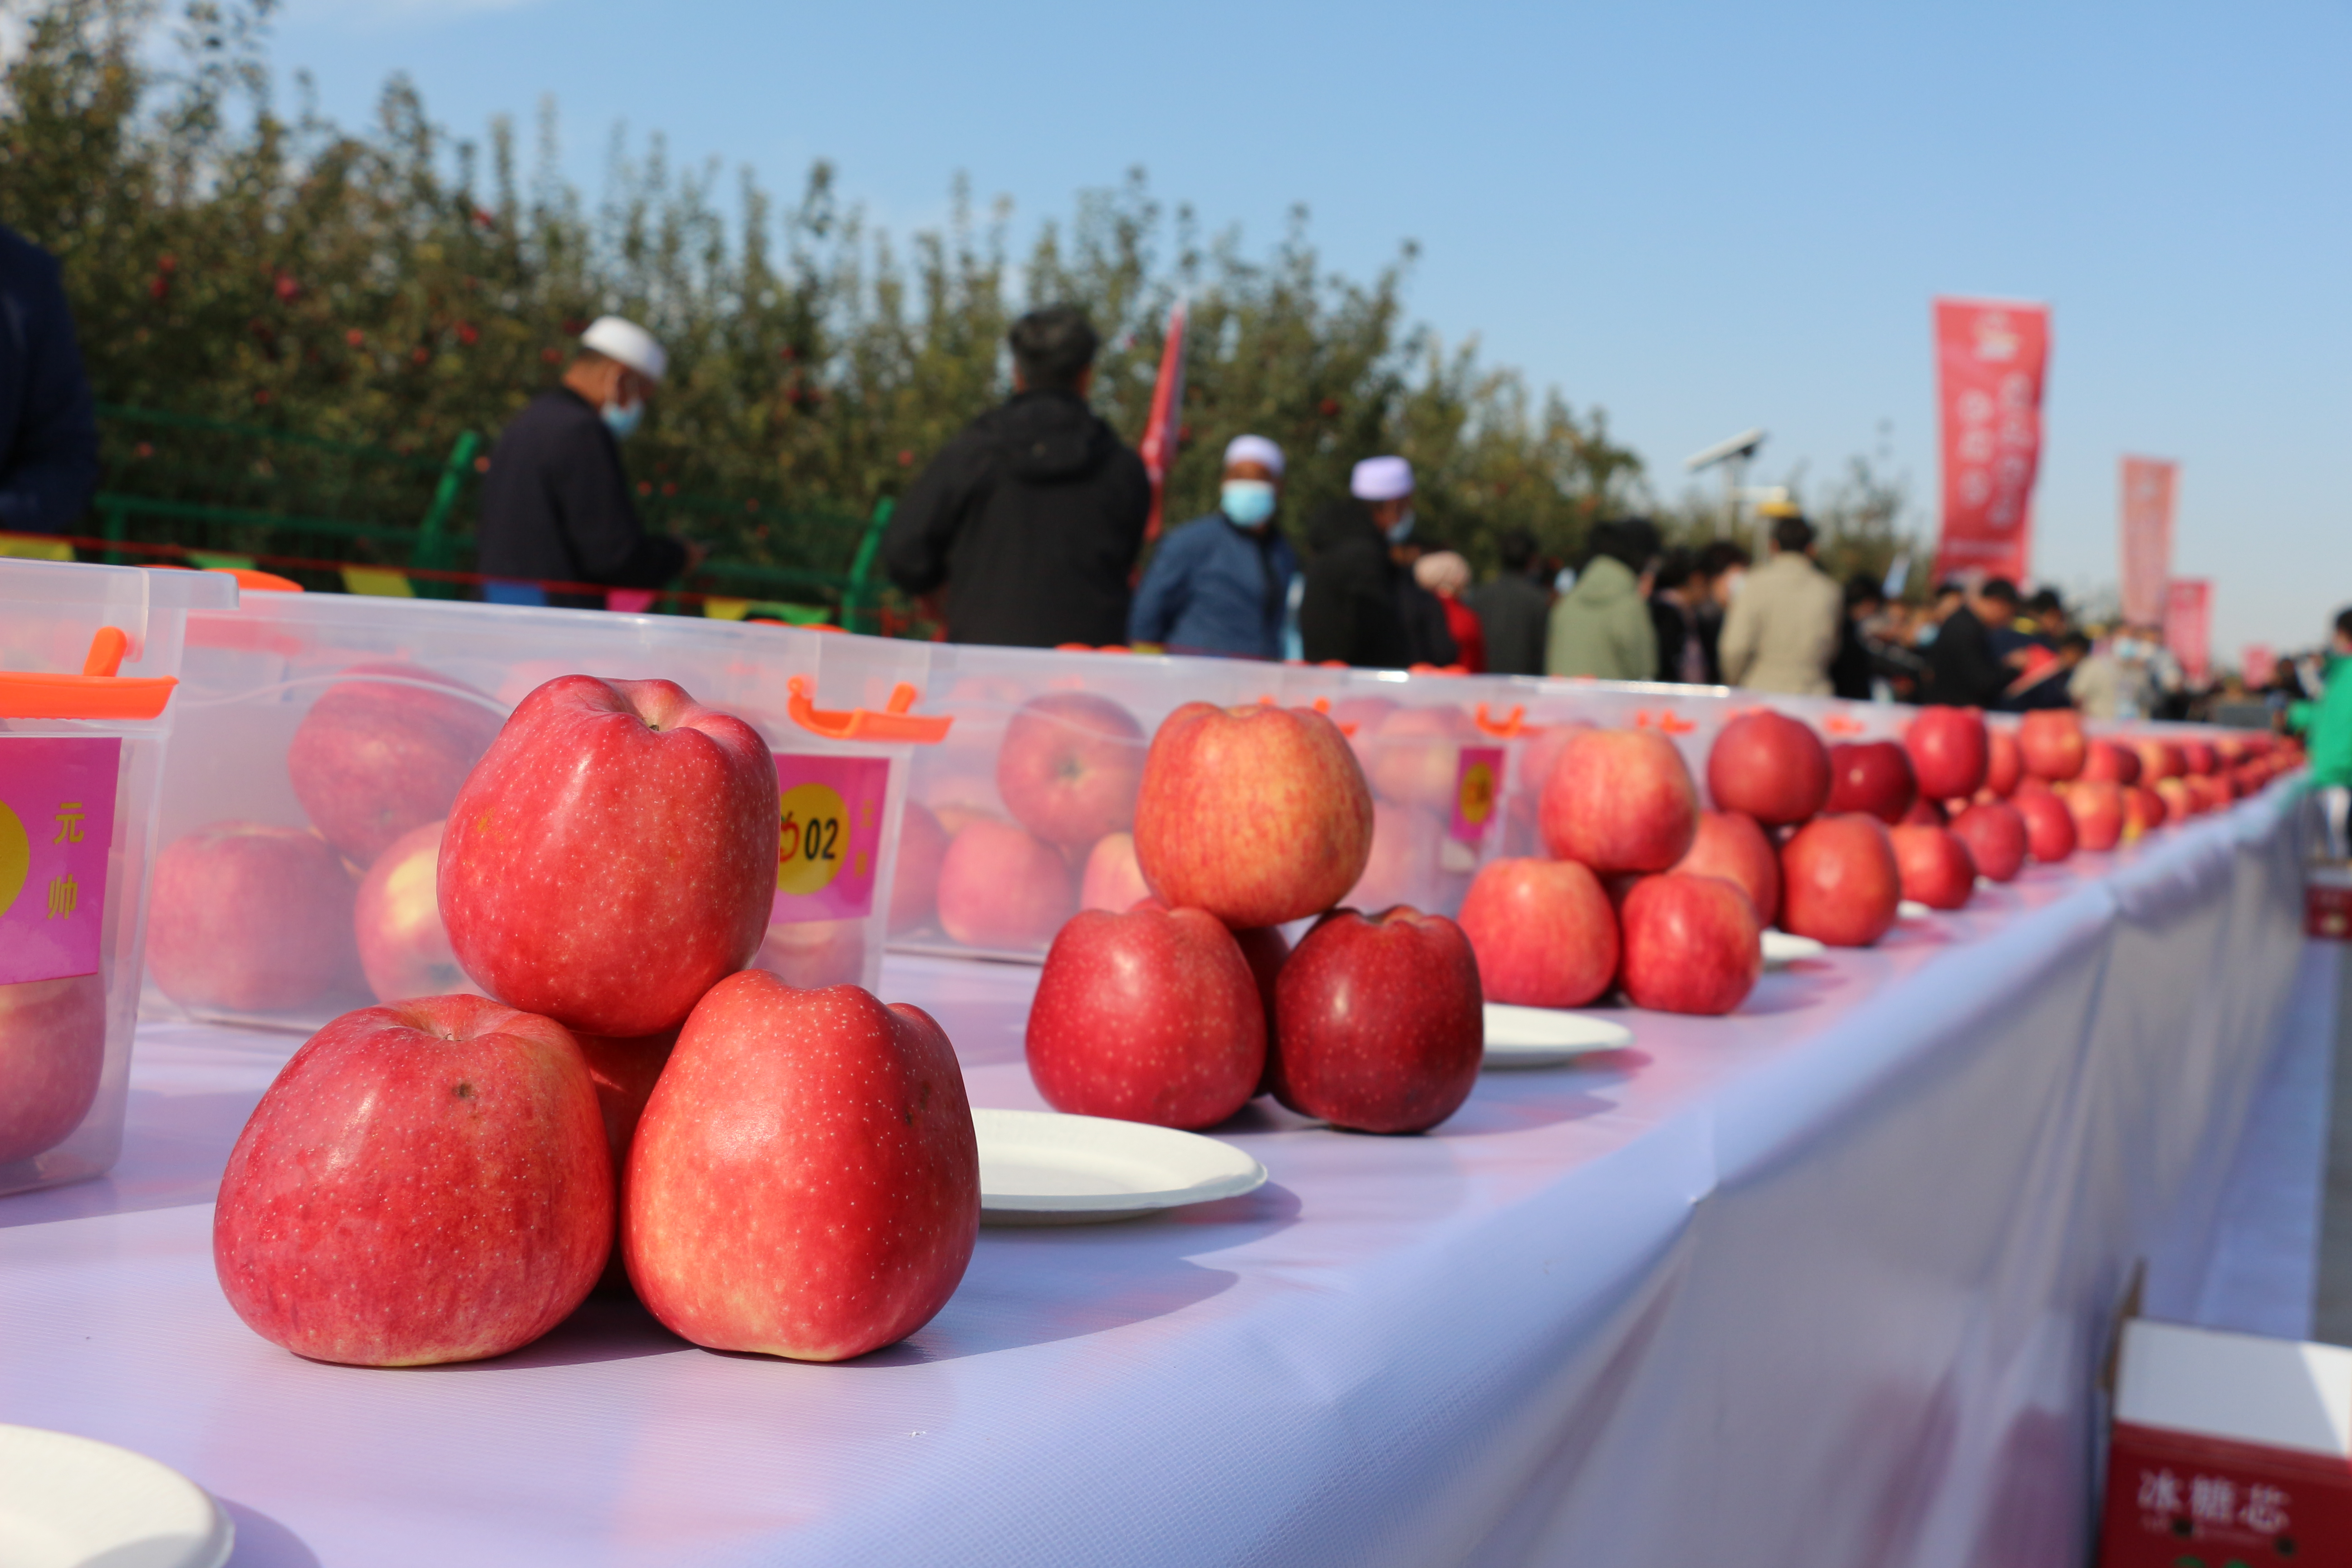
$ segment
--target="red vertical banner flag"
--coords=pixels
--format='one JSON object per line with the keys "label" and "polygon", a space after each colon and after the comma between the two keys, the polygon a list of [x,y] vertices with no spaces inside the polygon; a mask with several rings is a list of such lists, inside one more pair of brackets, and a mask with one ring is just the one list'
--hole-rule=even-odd
{"label": "red vertical banner flag", "polygon": [[2241,661],[2241,677],[2248,690],[2258,690],[2269,686],[2277,671],[2277,660],[2274,649],[2271,646],[2263,644],[2248,644],[2243,647]]}
{"label": "red vertical banner flag", "polygon": [[1145,538],[1155,541],[1162,530],[1165,478],[1174,463],[1182,416],[1187,301],[1181,296],[1170,310],[1163,344],[1163,351],[1144,433],[1138,449],[1147,469],[1152,494]]}
{"label": "red vertical banner flag", "polygon": [[2165,615],[2167,585],[2170,579],[2178,468],[2174,462],[2126,456],[2121,463],[2120,553],[2122,610],[2127,622],[2143,626],[2159,626]]}
{"label": "red vertical banner flag", "polygon": [[2174,579],[2168,584],[2162,623],[2165,647],[2178,658],[2190,682],[2201,686],[2209,679],[2210,665],[2211,582],[2204,579]]}
{"label": "red vertical banner flag", "polygon": [[2030,575],[2031,499],[2042,442],[2042,403],[2049,340],[2049,310],[2042,305],[1937,299],[1935,308],[1941,429],[1942,511],[1935,574],[1938,580],[1968,574],[2005,577],[2022,585]]}

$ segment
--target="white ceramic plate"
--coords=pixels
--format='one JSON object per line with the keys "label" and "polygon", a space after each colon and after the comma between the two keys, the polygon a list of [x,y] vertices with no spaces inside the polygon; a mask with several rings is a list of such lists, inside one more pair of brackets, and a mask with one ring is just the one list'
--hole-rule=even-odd
{"label": "white ceramic plate", "polygon": [[1247,1194],[1268,1180],[1259,1162],[1231,1144],[1185,1131],[1117,1120],[1038,1111],[982,1109],[972,1111],[979,1142],[983,1223],[1038,1225],[1108,1221]]}
{"label": "white ceramic plate", "polygon": [[1485,1069],[1555,1066],[1593,1052],[1622,1048],[1633,1043],[1633,1030],[1621,1024],[1576,1012],[1491,1003],[1485,1005]]}
{"label": "white ceramic plate", "polygon": [[221,1568],[234,1544],[232,1523],[204,1490],[163,1465],[131,1451],[88,1438],[25,1426],[0,1426],[0,1563],[25,1568]]}
{"label": "white ceramic plate", "polygon": [[1763,959],[1767,968],[1781,968],[1801,960],[1820,956],[1826,951],[1825,945],[1817,939],[1793,934],[1775,929],[1766,929],[1761,935]]}
{"label": "white ceramic plate", "polygon": [[1929,918],[1934,912],[1930,907],[1917,900],[1903,900],[1898,903],[1897,917],[1906,920],[1918,920]]}

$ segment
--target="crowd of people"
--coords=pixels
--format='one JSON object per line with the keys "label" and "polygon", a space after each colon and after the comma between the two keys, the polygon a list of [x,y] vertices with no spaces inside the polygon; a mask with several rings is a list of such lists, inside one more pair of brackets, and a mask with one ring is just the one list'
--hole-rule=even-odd
{"label": "crowd of people", "polygon": [[[1122,645],[1227,657],[1664,682],[2017,710],[2063,706],[2114,720],[2184,718],[2197,694],[2156,627],[2078,625],[2053,590],[2022,595],[2011,581],[1944,582],[1917,605],[1865,573],[1839,584],[1819,563],[1815,529],[1794,508],[1778,508],[1762,563],[1732,540],[1671,545],[1649,520],[1622,517],[1596,525],[1575,568],[1544,556],[1525,531],[1496,540],[1501,569],[1486,582],[1418,520],[1409,460],[1381,453],[1354,464],[1348,495],[1302,521],[1303,561],[1283,515],[1286,457],[1275,440],[1245,434],[1228,443],[1216,509],[1148,539],[1152,489],[1142,460],[1088,405],[1098,340],[1082,311],[1058,305],[1027,313],[1009,331],[1014,392],[943,445],[898,500],[880,552],[886,574],[955,640],[1034,647]],[[636,512],[620,450],[667,376],[667,353],[644,328],[609,315],[590,325],[559,383],[538,395],[502,433],[488,461],[477,537],[485,598],[513,605],[604,603],[549,584],[648,594],[701,559],[698,547],[648,532]],[[97,476],[96,426],[54,260],[15,234],[0,232],[0,532],[63,533],[85,506]],[[2320,700],[2339,649],[2282,659],[2263,689],[2230,694],[2266,704],[2282,723]]]}

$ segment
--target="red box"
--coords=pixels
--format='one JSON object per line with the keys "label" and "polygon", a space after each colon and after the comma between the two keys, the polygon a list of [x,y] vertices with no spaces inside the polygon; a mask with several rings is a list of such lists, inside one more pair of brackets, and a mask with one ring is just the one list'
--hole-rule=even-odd
{"label": "red box", "polygon": [[2125,1326],[2102,1528],[2101,1568],[2249,1568],[2352,1563],[2352,1351],[2134,1320]]}
{"label": "red box", "polygon": [[2352,866],[2315,865],[2306,869],[2306,932],[2310,937],[2327,940],[2352,940]]}

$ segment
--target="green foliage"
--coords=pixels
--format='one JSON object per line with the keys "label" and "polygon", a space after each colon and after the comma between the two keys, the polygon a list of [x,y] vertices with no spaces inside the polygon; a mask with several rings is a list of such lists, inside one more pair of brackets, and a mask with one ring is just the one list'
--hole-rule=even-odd
{"label": "green foliage", "polygon": [[[1407,321],[1410,248],[1367,283],[1325,272],[1299,209],[1269,253],[1253,256],[1233,231],[1203,238],[1192,211],[1164,212],[1139,170],[1117,188],[1081,194],[1073,217],[1042,224],[1013,283],[1006,203],[979,214],[960,181],[950,223],[897,244],[841,199],[829,166],[815,164],[794,202],[780,205],[749,172],[673,168],[658,137],[635,156],[617,140],[604,198],[593,208],[560,174],[554,110],[543,108],[530,174],[503,119],[478,145],[433,125],[413,85],[394,78],[366,132],[275,107],[263,50],[270,0],[195,0],[172,19],[176,51],[155,47],[165,18],[143,0],[56,0],[28,18],[24,48],[0,79],[0,216],[61,257],[93,382],[102,400],[387,449],[415,460],[370,476],[315,447],[184,454],[183,493],[413,526],[439,462],[462,430],[494,434],[532,392],[554,380],[585,320],[608,310],[642,321],[668,344],[676,369],[627,455],[651,518],[710,541],[721,560],[842,570],[860,518],[898,489],[946,437],[1008,389],[1003,334],[1024,300],[1083,304],[1105,339],[1096,403],[1131,441],[1141,433],[1170,303],[1190,298],[1192,333],[1182,441],[1168,494],[1171,523],[1212,507],[1223,441],[1244,429],[1273,437],[1291,454],[1290,520],[1342,493],[1354,459],[1392,450],[1415,462],[1424,530],[1491,569],[1497,531],[1524,526],[1553,552],[1573,556],[1588,525],[1636,493],[1640,460],[1610,440],[1604,421]],[[110,432],[110,485],[162,481],[129,478],[139,434]]]}

